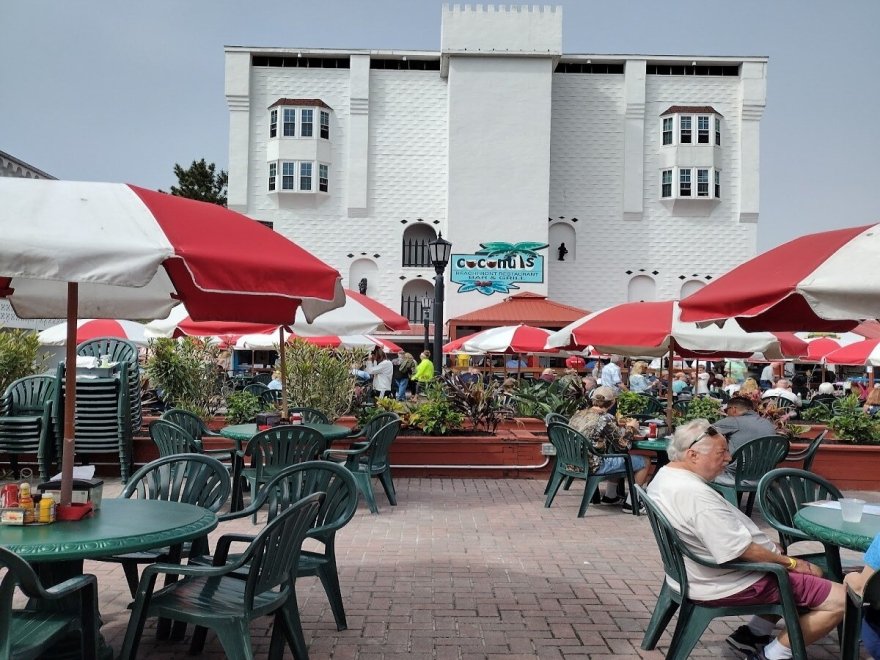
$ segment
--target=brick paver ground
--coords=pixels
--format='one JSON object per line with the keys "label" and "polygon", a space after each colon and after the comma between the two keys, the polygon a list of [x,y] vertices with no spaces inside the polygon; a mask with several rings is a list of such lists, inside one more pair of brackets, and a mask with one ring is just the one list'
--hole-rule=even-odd
{"label": "brick paver ground", "polygon": [[[340,575],[349,628],[337,633],[323,590],[316,578],[301,579],[296,586],[311,658],[372,660],[382,658],[486,659],[662,657],[670,639],[665,633],[656,652],[641,652],[639,645],[656,600],[663,573],[647,518],[625,514],[617,507],[591,506],[585,519],[575,518],[582,491],[577,484],[567,493],[561,491],[550,510],[543,507],[544,480],[442,479],[409,479],[397,477],[398,507],[390,507],[382,494],[377,493],[381,513],[372,516],[362,503],[353,521],[338,536]],[[129,618],[127,587],[119,565],[86,561],[86,571],[99,575],[103,633],[117,653]],[[727,619],[714,622],[694,651],[693,657],[739,658],[723,641],[743,620]],[[189,637],[183,642],[157,641],[154,620],[150,620],[142,640],[140,657],[186,658]],[[254,651],[258,657],[267,653],[271,619],[253,625]],[[810,658],[836,658],[836,633],[827,642],[810,647]],[[203,657],[223,657],[223,651],[211,633]],[[223,529],[252,530],[249,520]],[[104,497],[118,493],[119,483],[110,483]]]}

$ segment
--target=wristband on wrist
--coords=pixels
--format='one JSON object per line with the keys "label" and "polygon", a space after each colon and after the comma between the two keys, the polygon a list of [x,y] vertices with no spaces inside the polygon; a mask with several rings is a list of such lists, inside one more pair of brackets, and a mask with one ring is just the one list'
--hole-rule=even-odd
{"label": "wristband on wrist", "polygon": [[789,570],[793,570],[797,567],[798,563],[796,559],[792,557],[788,557],[789,565],[788,563],[787,569]]}

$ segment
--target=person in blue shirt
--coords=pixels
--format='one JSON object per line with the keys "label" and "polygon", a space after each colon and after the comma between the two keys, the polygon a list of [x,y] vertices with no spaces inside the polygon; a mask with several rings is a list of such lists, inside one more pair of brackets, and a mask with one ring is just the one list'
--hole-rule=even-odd
{"label": "person in blue shirt", "polygon": [[[863,592],[866,582],[880,567],[880,533],[873,540],[864,556],[865,566],[861,573],[851,573],[846,576],[844,581],[855,591],[860,594]],[[880,613],[876,610],[867,610],[862,623],[861,638],[866,650],[872,658],[880,658]]]}
{"label": "person in blue shirt", "polygon": [[514,370],[527,367],[526,361],[522,359],[522,355],[517,356],[513,356],[506,361],[505,365],[506,369],[512,369]]}

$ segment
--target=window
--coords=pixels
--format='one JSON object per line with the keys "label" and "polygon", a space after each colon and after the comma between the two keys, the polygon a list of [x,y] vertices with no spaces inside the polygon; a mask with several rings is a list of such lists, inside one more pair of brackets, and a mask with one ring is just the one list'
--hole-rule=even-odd
{"label": "window", "polygon": [[276,108],[270,111],[269,138],[275,138],[277,135],[277,128],[278,112]]}
{"label": "window", "polygon": [[661,171],[661,198],[670,198],[672,195],[672,181],[673,171],[670,169]]}
{"label": "window", "polygon": [[703,115],[697,117],[698,133],[698,138],[697,142],[700,144],[709,144],[709,116],[701,116]]}
{"label": "window", "polygon": [[697,169],[697,197],[709,197],[709,169]]}
{"label": "window", "polygon": [[714,173],[714,195],[716,199],[720,199],[721,197],[720,193],[721,189],[720,182],[720,172],[716,170]]}
{"label": "window", "polygon": [[691,197],[691,173],[690,169],[682,169],[679,173],[679,197]]}
{"label": "window", "polygon": [[282,162],[282,190],[295,190],[295,162]]}
{"label": "window", "polygon": [[320,137],[323,139],[329,139],[329,121],[330,117],[329,112],[321,111],[320,114]]}
{"label": "window", "polygon": [[715,120],[715,142],[716,146],[721,146],[721,122],[720,118],[716,117]]}
{"label": "window", "polygon": [[301,117],[301,137],[311,137],[313,134],[313,109],[303,109]]}
{"label": "window", "polygon": [[269,163],[268,189],[270,191],[275,191],[276,187],[277,163]]}
{"label": "window", "polygon": [[300,165],[300,185],[299,189],[302,191],[312,191],[312,162],[302,162]]}
{"label": "window", "polygon": [[662,139],[662,145],[672,145],[673,120],[672,116],[663,118]]}
{"label": "window", "polygon": [[689,116],[680,116],[680,144],[689,144],[692,140],[692,118]]}
{"label": "window", "polygon": [[329,169],[328,165],[324,164],[319,164],[319,192],[328,192],[329,184]]}
{"label": "window", "polygon": [[283,108],[283,135],[286,137],[291,137],[295,136],[295,120],[296,110],[292,108]]}

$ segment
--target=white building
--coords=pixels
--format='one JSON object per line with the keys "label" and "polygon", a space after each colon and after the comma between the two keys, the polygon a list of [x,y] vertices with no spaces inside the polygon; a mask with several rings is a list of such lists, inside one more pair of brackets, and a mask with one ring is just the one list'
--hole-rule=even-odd
{"label": "white building", "polygon": [[[421,246],[439,231],[453,243],[454,262],[446,272],[446,319],[498,302],[508,284],[590,310],[626,301],[682,297],[754,254],[759,206],[759,132],[766,96],[767,58],[562,54],[562,8],[469,6],[442,9],[441,52],[226,47],[226,94],[230,110],[229,206],[272,225],[339,269],[353,289],[365,277],[370,295],[393,307],[409,299],[416,303],[402,310],[418,321],[418,297],[433,290],[433,271]],[[486,243],[549,245],[493,246],[501,252],[474,254]]]}

